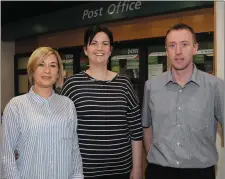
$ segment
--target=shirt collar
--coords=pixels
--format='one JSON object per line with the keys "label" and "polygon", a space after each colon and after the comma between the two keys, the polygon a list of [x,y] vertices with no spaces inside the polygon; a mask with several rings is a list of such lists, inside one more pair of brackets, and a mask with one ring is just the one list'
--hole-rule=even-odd
{"label": "shirt collar", "polygon": [[55,97],[55,95],[56,95],[54,90],[52,90],[52,95],[46,99],[47,98],[42,97],[33,91],[33,86],[32,86],[29,91],[29,96],[30,94],[31,98],[35,100],[35,102],[39,103],[37,104],[52,103]]}
{"label": "shirt collar", "polygon": [[[193,64],[193,72],[190,78],[187,83],[189,83],[191,81],[195,83],[199,86],[200,86],[200,82],[198,72],[198,70],[195,64]],[[173,78],[171,68],[167,73],[166,79],[165,82],[165,87],[169,82],[176,83],[174,79]]]}

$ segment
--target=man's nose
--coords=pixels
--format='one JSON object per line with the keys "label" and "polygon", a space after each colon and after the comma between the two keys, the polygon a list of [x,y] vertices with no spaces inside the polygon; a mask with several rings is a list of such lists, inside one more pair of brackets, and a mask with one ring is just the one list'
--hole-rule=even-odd
{"label": "man's nose", "polygon": [[182,49],[180,45],[179,44],[177,45],[175,51],[176,49],[176,54],[178,54],[182,53]]}

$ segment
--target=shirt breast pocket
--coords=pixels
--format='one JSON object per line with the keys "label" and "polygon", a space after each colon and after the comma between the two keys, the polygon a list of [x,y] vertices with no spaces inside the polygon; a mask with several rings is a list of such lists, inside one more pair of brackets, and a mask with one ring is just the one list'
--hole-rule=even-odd
{"label": "shirt breast pocket", "polygon": [[168,114],[171,110],[172,106],[171,101],[169,94],[160,92],[155,92],[157,93],[153,93],[150,97],[149,106],[151,110],[151,112],[153,112],[159,114]]}
{"label": "shirt breast pocket", "polygon": [[187,109],[184,113],[184,117],[186,122],[192,129],[197,130],[204,130],[208,128],[212,125],[213,119],[213,108],[210,107],[210,104],[209,99],[205,98],[207,97],[204,97],[200,98],[190,98],[190,99],[186,105],[187,105],[186,108]]}

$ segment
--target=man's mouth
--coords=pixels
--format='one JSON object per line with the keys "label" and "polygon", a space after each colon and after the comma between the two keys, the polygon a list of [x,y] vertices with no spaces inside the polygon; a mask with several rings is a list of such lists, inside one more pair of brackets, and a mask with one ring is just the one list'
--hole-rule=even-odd
{"label": "man's mouth", "polygon": [[180,61],[185,59],[183,58],[175,58],[175,60],[179,60]]}

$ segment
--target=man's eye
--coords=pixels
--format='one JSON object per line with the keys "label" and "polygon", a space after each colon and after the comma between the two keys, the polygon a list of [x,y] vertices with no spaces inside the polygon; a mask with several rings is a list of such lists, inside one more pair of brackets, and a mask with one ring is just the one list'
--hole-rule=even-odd
{"label": "man's eye", "polygon": [[174,48],[175,46],[175,44],[169,44],[170,49],[171,48]]}
{"label": "man's eye", "polygon": [[41,67],[43,67],[45,65],[41,63],[41,64],[38,65]]}
{"label": "man's eye", "polygon": [[95,42],[91,42],[91,45],[95,45],[97,43]]}
{"label": "man's eye", "polygon": [[182,43],[181,46],[183,47],[185,47],[189,44],[187,43]]}
{"label": "man's eye", "polygon": [[51,67],[55,68],[57,66],[55,65],[51,65]]}

